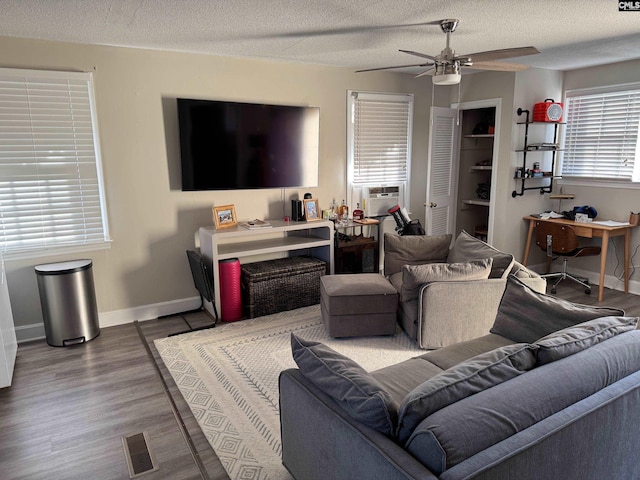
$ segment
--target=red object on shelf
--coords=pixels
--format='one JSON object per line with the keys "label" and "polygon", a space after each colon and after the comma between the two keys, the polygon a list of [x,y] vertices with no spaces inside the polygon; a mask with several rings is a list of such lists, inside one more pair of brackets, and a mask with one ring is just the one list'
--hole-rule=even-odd
{"label": "red object on shelf", "polygon": [[220,261],[219,265],[220,290],[221,314],[222,321],[236,321],[242,319],[242,309],[241,286],[240,278],[241,274],[241,268],[239,260],[237,258]]}
{"label": "red object on shelf", "polygon": [[563,103],[556,102],[552,99],[545,99],[545,101],[536,103],[533,110],[533,122],[561,122],[563,117]]}

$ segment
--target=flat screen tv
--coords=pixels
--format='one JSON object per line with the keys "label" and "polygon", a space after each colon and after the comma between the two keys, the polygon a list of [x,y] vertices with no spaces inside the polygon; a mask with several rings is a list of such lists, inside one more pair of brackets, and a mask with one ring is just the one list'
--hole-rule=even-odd
{"label": "flat screen tv", "polygon": [[319,107],[307,107],[259,104],[178,98],[177,102],[180,139],[182,182],[182,191],[304,187],[318,186]]}

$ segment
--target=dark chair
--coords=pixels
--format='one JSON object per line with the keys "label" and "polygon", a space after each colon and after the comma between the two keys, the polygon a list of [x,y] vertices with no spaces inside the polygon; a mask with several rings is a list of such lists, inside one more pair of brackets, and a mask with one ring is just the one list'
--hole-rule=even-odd
{"label": "dark chair", "polygon": [[195,309],[175,314],[167,315],[157,318],[165,318],[171,316],[199,312],[204,310],[204,300],[212,302],[215,316],[212,325],[206,325],[201,327],[193,328],[183,316],[183,318],[190,329],[168,335],[172,336],[181,334],[215,327],[218,318],[218,314],[214,299],[214,294],[211,282],[211,277],[208,272],[206,265],[201,255],[197,251],[187,250],[186,252],[195,287],[199,291],[201,303],[199,307]]}
{"label": "dark chair", "polygon": [[568,258],[587,256],[595,256],[601,254],[601,247],[597,246],[590,246],[580,247],[577,236],[573,228],[569,225],[553,222],[536,222],[536,244],[546,253],[547,261],[547,272],[549,272],[552,260],[559,257],[563,258],[562,272],[552,273],[548,273],[541,275],[544,278],[558,278],[553,284],[550,292],[555,295],[558,284],[567,278],[576,282],[585,287],[585,294],[591,294],[591,288],[588,279],[579,278],[567,272]]}

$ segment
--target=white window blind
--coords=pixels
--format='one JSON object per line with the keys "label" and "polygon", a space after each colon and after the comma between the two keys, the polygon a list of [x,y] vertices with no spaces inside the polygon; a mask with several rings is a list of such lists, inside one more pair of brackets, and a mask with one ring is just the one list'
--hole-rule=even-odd
{"label": "white window blind", "polygon": [[383,94],[372,94],[351,92],[351,110],[352,134],[350,139],[352,160],[351,180],[352,186],[365,185],[382,185],[392,183],[407,183],[410,166],[411,150],[411,136],[413,101],[413,95]]}
{"label": "white window blind", "polygon": [[27,70],[0,69],[0,249],[4,252],[41,252],[52,248],[104,243],[109,241],[104,202],[93,97],[92,77],[90,73],[33,71]]}
{"label": "white window blind", "polygon": [[638,158],[638,138],[640,122],[640,88],[631,89],[627,86],[624,90],[576,91],[567,92],[565,104],[567,124],[564,129],[563,147],[564,151],[561,166],[561,176],[624,181],[639,181],[640,165]]}

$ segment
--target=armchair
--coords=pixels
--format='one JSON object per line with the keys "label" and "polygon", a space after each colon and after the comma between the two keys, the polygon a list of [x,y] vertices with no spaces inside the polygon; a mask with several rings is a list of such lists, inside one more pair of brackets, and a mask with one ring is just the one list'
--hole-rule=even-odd
{"label": "armchair", "polygon": [[537,291],[544,293],[547,282],[537,274],[515,261],[512,255],[500,251],[463,231],[450,249],[452,235],[402,237],[387,233],[384,239],[384,273],[400,295],[398,320],[404,330],[424,349],[434,349],[486,335],[494,322],[501,299],[505,289],[507,276],[511,273]]}

